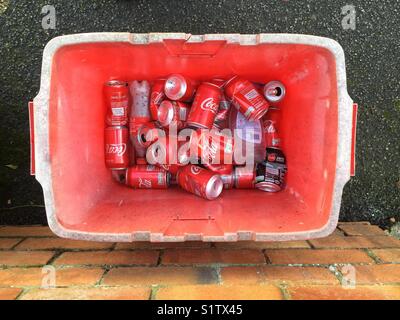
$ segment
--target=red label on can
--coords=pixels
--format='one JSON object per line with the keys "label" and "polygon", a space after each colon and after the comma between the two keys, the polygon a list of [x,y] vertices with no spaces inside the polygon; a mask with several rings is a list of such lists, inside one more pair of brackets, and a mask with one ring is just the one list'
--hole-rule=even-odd
{"label": "red label on can", "polygon": [[254,188],[255,184],[255,179],[256,175],[255,168],[253,167],[248,167],[244,166],[246,167],[236,167],[234,172],[235,188],[240,189],[249,189]]}
{"label": "red label on can", "polygon": [[122,144],[106,144],[106,153],[111,154],[115,154],[120,157],[124,155],[126,151],[126,144],[124,143],[120,143]]}
{"label": "red label on can", "polygon": [[220,105],[216,102],[214,97],[209,97],[211,98],[207,98],[201,102],[200,108],[205,111],[209,111],[214,113],[215,114],[217,113],[219,106]]}
{"label": "red label on can", "polygon": [[105,100],[107,107],[106,124],[112,126],[120,126],[127,125],[128,121],[129,90],[126,82],[115,80],[106,83],[104,88],[104,92]]}
{"label": "red label on can", "polygon": [[195,165],[188,165],[179,169],[177,176],[177,181],[180,186],[187,191],[204,198],[209,199],[213,199],[217,197],[221,193],[223,186],[223,182],[219,176],[212,172],[202,168]]}
{"label": "red label on can", "polygon": [[128,167],[129,163],[128,143],[129,139],[129,133],[127,127],[117,126],[112,127],[107,127],[105,130],[105,162],[107,167],[111,169],[124,169]]}
{"label": "red label on can", "polygon": [[274,121],[270,120],[265,120],[264,123],[264,129],[266,144],[267,147],[272,147],[279,148],[281,144],[281,141],[277,131],[275,125]]}
{"label": "red label on can", "polygon": [[216,130],[198,130],[195,132],[197,140],[193,139],[193,142],[196,141],[198,148],[198,154],[200,158],[204,164],[232,164],[233,158],[234,146],[234,142],[233,137],[222,133]]}
{"label": "red label on can", "polygon": [[225,89],[225,93],[232,102],[235,107],[249,120],[257,120],[261,118],[268,110],[269,105],[267,101],[258,91],[254,84],[247,80],[239,77],[235,77],[227,82]]}
{"label": "red label on can", "polygon": [[187,121],[188,125],[200,128],[206,128],[211,129],[213,125],[216,115],[218,111],[219,105],[221,98],[221,89],[214,85],[209,83],[202,83],[198,88],[197,92],[190,111]]}
{"label": "red label on can", "polygon": [[126,174],[126,184],[131,187],[137,189],[166,189],[169,184],[168,177],[168,173],[161,169],[154,166],[148,165],[137,165],[127,169]]}
{"label": "red label on can", "polygon": [[153,120],[157,120],[158,118],[158,107],[164,98],[165,98],[164,87],[166,79],[159,79],[154,82],[151,92],[150,101],[150,105],[149,107],[151,116]]}

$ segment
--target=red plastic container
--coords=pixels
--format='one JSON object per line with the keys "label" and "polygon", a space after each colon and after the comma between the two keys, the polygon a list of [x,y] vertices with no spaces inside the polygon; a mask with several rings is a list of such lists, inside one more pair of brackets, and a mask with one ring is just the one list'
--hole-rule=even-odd
{"label": "red plastic container", "polygon": [[[336,228],[343,187],[354,170],[355,118],[356,112],[347,91],[344,54],[340,44],[330,39],[304,35],[274,34],[245,35],[233,34],[221,34],[198,36],[180,33],[165,34],[94,33],[63,36],[51,40],[44,49],[40,92],[30,105],[31,119],[32,168],[43,188],[49,225],[56,234],[67,238],[108,241],[183,241],[188,240],[221,241],[255,240],[260,241],[306,239],[327,236]],[[107,108],[103,98],[103,86],[106,81],[114,79],[131,80],[138,79],[153,80],[166,77],[174,73],[183,74],[199,83],[214,78],[228,79],[235,74],[260,84],[279,79],[286,87],[286,96],[279,104],[281,115],[279,129],[288,163],[287,187],[284,191],[274,194],[248,189],[225,190],[219,198],[213,201],[206,201],[174,186],[167,190],[132,190],[115,182],[104,164],[104,121]]]}

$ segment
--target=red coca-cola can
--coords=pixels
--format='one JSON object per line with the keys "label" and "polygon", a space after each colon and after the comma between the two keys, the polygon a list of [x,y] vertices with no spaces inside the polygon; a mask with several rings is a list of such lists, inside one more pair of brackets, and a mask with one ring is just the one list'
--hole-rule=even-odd
{"label": "red coca-cola can", "polygon": [[210,200],[216,199],[221,193],[223,188],[223,183],[220,177],[220,175],[195,165],[190,164],[179,169],[176,178],[179,186],[185,190],[203,198]]}
{"label": "red coca-cola can", "polygon": [[256,171],[254,167],[252,166],[246,166],[242,167],[235,167],[234,176],[234,184],[235,188],[240,189],[250,189],[255,188],[256,178]]}
{"label": "red coca-cola can", "polygon": [[107,106],[106,123],[110,126],[123,126],[127,125],[128,121],[129,91],[127,82],[116,80],[112,80],[105,83],[104,90],[105,101]]}
{"label": "red coca-cola can", "polygon": [[194,151],[197,151],[198,157],[201,159],[202,164],[232,164],[233,160],[234,144],[234,140],[232,136],[228,135],[216,130],[206,130],[198,129],[192,133],[190,139],[190,143],[191,147],[197,146],[197,150],[195,148]]}
{"label": "red coca-cola can", "polygon": [[171,100],[180,101],[189,101],[194,97],[195,87],[192,80],[182,75],[178,74],[173,74],[167,78],[164,87],[164,92],[167,98]]}
{"label": "red coca-cola can", "polygon": [[137,166],[130,167],[126,170],[125,183],[130,187],[136,189],[164,189],[168,188],[169,184],[169,174],[164,170],[160,168],[156,167],[152,165],[135,165]]}
{"label": "red coca-cola can", "polygon": [[152,119],[156,121],[158,120],[158,108],[161,103],[164,99],[165,97],[164,88],[166,80],[167,79],[158,79],[156,80],[155,80],[151,90],[150,103],[149,108]]}
{"label": "red coca-cola can", "polygon": [[218,111],[221,98],[221,89],[217,86],[211,83],[204,82],[198,87],[187,121],[187,125],[194,127],[199,128],[211,129]]}
{"label": "red coca-cola can", "polygon": [[229,127],[228,118],[229,118],[230,106],[231,104],[224,94],[222,94],[221,99],[219,106],[219,109],[215,118],[213,127],[220,130],[224,129]]}
{"label": "red coca-cola can", "polygon": [[107,167],[113,170],[119,170],[126,169],[129,165],[129,132],[127,128],[123,126],[114,126],[105,128],[105,163]]}
{"label": "red coca-cola can", "polygon": [[251,121],[258,120],[268,111],[269,105],[266,99],[259,92],[254,84],[247,80],[237,76],[235,76],[226,82],[225,87],[225,92],[226,96],[230,99],[232,103],[245,117],[247,119]]}
{"label": "red coca-cola can", "polygon": [[266,147],[279,148],[280,148],[281,144],[281,140],[278,133],[276,129],[276,125],[275,121],[271,120],[264,120],[263,124],[264,130],[265,139],[266,143]]}
{"label": "red coca-cola can", "polygon": [[188,104],[178,101],[163,100],[158,108],[158,121],[162,127],[167,127],[172,125],[176,125],[178,130],[184,127],[190,108]]}

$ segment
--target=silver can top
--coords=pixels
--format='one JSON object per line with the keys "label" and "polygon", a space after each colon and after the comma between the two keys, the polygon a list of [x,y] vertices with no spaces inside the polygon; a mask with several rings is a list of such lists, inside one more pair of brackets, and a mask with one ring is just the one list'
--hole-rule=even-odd
{"label": "silver can top", "polygon": [[124,81],[118,80],[111,80],[107,82],[106,81],[106,85],[110,87],[123,87],[128,85],[128,83]]}
{"label": "silver can top", "polygon": [[182,75],[176,74],[169,76],[165,83],[164,90],[165,94],[169,99],[174,100],[178,100],[182,98],[185,94],[187,90],[187,84],[185,79]]}
{"label": "silver can top", "polygon": [[221,193],[223,189],[223,182],[220,176],[219,175],[215,175],[211,177],[207,183],[205,191],[206,197],[207,199],[212,200],[216,199]]}
{"label": "silver can top", "polygon": [[153,138],[151,131],[151,129],[145,125],[139,127],[137,134],[137,140],[141,146],[145,147],[146,149],[150,144],[151,146],[152,140],[150,139],[151,140],[147,140],[148,137]]}
{"label": "silver can top", "polygon": [[281,187],[278,185],[274,183],[270,182],[263,181],[255,184],[255,188],[256,188],[263,191],[268,192],[277,192],[281,190]]}
{"label": "silver can top", "polygon": [[281,101],[284,97],[286,92],[285,87],[281,82],[277,81],[269,81],[264,87],[263,92],[265,97],[269,102],[274,103]]}
{"label": "silver can top", "polygon": [[155,164],[161,164],[160,161],[161,159],[165,159],[165,151],[160,144],[156,143],[153,143],[147,148],[146,153],[146,159],[148,163]]}

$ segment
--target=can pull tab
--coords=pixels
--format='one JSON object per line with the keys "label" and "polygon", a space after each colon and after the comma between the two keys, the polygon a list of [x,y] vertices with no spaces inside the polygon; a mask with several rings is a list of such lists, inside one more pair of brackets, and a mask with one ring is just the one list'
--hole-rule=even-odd
{"label": "can pull tab", "polygon": [[164,45],[170,54],[174,56],[205,57],[215,56],[221,48],[226,45],[226,40],[215,40],[197,41],[193,41],[196,39],[189,40],[190,38],[186,40],[184,39],[164,39],[163,41]]}
{"label": "can pull tab", "polygon": [[355,162],[356,142],[356,138],[357,122],[358,104],[353,102],[352,126],[352,132],[351,149],[351,153],[350,172],[350,176],[355,176]]}
{"label": "can pull tab", "polygon": [[34,133],[34,105],[32,100],[28,104],[29,117],[30,133],[30,173],[31,175],[35,175],[35,152]]}

